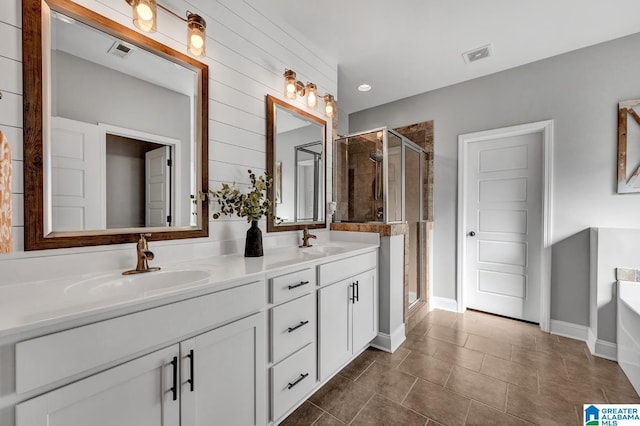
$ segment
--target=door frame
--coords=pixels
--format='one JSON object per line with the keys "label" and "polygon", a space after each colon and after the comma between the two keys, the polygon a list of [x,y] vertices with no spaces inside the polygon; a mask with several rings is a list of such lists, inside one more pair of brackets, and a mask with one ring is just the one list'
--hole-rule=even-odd
{"label": "door frame", "polygon": [[[171,193],[173,200],[170,213],[172,217],[172,224],[181,223],[182,217],[181,210],[178,206],[178,200],[183,200],[180,186],[177,179],[182,177],[182,142],[180,139],[159,135],[137,130],[104,123],[98,123],[99,137],[105,148],[107,135],[114,135],[149,142],[166,145],[171,147],[172,164],[171,171]],[[102,181],[106,183],[106,164],[103,164],[103,172]],[[106,163],[106,154],[104,160]],[[105,192],[105,201],[106,199],[106,190]]]}
{"label": "door frame", "polygon": [[464,312],[466,308],[464,294],[466,255],[466,203],[467,189],[466,180],[467,176],[466,171],[468,148],[470,143],[516,136],[542,133],[543,154],[542,159],[542,217],[541,250],[540,257],[541,261],[540,270],[541,281],[540,292],[540,328],[547,333],[550,327],[551,253],[553,185],[553,119],[531,123],[458,135],[458,165],[457,250],[457,266],[456,281],[457,307],[459,312]]}

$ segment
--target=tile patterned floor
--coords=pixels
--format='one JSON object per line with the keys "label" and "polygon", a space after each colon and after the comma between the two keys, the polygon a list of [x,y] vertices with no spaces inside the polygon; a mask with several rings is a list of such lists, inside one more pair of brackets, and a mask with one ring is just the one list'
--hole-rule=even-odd
{"label": "tile patterned floor", "polygon": [[617,363],[591,356],[585,343],[541,332],[537,326],[469,310],[464,314],[435,310],[410,333],[404,343],[394,354],[368,349],[347,366],[280,424],[285,426],[298,425],[423,425],[582,425],[582,403],[640,403],[640,399]]}

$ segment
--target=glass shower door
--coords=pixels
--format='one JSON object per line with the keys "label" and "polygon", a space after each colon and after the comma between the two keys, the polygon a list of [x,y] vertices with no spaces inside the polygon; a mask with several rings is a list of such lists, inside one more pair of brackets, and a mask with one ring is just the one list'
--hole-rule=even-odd
{"label": "glass shower door", "polygon": [[408,228],[409,258],[407,263],[408,269],[408,299],[409,307],[422,298],[421,290],[423,278],[421,257],[423,252],[421,233],[422,220],[423,172],[421,167],[422,161],[422,152],[405,141],[403,145],[404,168],[405,218]]}

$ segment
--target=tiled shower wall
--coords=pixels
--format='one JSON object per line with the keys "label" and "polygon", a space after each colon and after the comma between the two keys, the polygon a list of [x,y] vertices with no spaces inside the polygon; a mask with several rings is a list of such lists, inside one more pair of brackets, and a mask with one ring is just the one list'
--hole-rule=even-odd
{"label": "tiled shower wall", "polygon": [[[283,88],[282,74],[285,68],[295,69],[300,80],[316,82],[319,93],[337,94],[337,61],[329,56],[317,51],[294,30],[272,22],[245,2],[233,0],[199,1],[200,9],[187,1],[180,0],[170,3],[180,15],[187,9],[203,16],[207,23],[207,57],[200,59],[209,66],[209,169],[210,187],[217,188],[222,181],[248,184],[247,168],[263,172],[266,167],[266,127],[265,94],[281,97]],[[3,94],[0,104],[0,128],[10,140],[13,154],[13,173],[12,186],[14,253],[0,256],[0,285],[77,273],[130,267],[133,249],[132,244],[27,252],[23,252],[23,214],[22,95],[21,0],[2,0],[0,6],[0,90]],[[195,256],[213,255],[238,250],[247,228],[247,222],[239,218],[226,218],[210,222],[210,238],[153,243],[157,262],[180,260]],[[186,51],[184,23],[160,10],[158,18],[158,32],[149,36],[179,51]],[[123,0],[78,0],[76,2],[131,28],[130,6]],[[297,233],[265,234],[265,247],[294,243]],[[327,166],[331,167],[331,120],[328,124]],[[306,109],[302,100],[292,101],[299,108]],[[260,227],[267,229],[263,220]],[[321,116],[320,108],[314,114]]]}

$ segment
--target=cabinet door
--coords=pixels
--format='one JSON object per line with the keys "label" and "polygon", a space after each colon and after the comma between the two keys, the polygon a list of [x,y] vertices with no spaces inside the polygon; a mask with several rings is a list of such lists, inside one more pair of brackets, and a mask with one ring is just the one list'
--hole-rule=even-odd
{"label": "cabinet door", "polygon": [[352,289],[348,281],[344,281],[319,289],[319,326],[320,380],[325,380],[351,357],[352,353],[350,323]]}
{"label": "cabinet door", "polygon": [[265,322],[263,313],[259,313],[203,334],[181,343],[182,377],[182,426],[219,425],[266,425],[266,371]]}
{"label": "cabinet door", "polygon": [[368,345],[377,335],[377,279],[376,270],[371,270],[360,274],[349,280],[350,283],[355,283],[356,301],[353,307],[353,316],[352,320],[353,334],[353,350],[357,351]]}
{"label": "cabinet door", "polygon": [[[174,345],[47,393],[16,406],[16,426],[157,426],[179,426],[178,362],[179,346]],[[175,399],[172,389],[175,385]]]}

